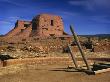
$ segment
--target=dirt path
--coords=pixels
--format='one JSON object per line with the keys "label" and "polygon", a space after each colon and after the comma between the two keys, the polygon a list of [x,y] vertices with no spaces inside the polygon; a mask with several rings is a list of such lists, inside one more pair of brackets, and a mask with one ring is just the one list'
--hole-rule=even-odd
{"label": "dirt path", "polygon": [[53,65],[42,65],[38,66],[30,65],[31,66],[27,66],[26,68],[27,69],[13,74],[7,74],[3,76],[0,76],[0,82],[110,82],[110,72],[100,74],[96,75],[88,75],[82,72],[66,72],[67,68],[66,70],[67,66]]}

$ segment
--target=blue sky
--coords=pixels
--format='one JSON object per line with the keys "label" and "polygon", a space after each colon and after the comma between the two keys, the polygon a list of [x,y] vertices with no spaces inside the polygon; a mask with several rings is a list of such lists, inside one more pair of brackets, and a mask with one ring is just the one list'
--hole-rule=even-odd
{"label": "blue sky", "polygon": [[0,0],[0,34],[5,34],[13,28],[16,21],[17,20],[32,20],[33,17],[39,14],[44,13],[48,13],[52,14],[59,15],[63,18],[64,24],[64,28],[67,33],[70,33],[69,27],[71,23],[73,25],[75,30],[77,34],[105,34],[109,33],[110,35],[110,0]]}

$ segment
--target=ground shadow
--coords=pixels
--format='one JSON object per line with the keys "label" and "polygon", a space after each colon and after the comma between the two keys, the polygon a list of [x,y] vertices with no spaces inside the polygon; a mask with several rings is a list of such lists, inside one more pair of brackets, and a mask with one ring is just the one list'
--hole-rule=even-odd
{"label": "ground shadow", "polygon": [[48,71],[58,71],[71,72],[83,72],[81,70],[77,70],[75,67],[69,67],[65,68],[55,68],[51,70]]}
{"label": "ground shadow", "polygon": [[[52,70],[49,71],[58,71],[71,72],[83,72],[89,75],[95,75],[97,71],[100,71],[100,73],[103,73],[103,69],[107,70],[105,69],[110,68],[110,63],[97,63],[99,64],[94,64],[91,66],[91,70],[89,70],[82,68],[69,67],[65,68],[56,68]],[[101,72],[101,70],[102,70],[102,71]]]}

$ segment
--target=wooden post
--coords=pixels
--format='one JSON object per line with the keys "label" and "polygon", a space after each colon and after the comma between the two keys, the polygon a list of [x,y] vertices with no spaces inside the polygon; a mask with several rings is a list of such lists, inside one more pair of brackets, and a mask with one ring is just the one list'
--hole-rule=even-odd
{"label": "wooden post", "polygon": [[88,64],[87,59],[86,60],[85,55],[80,44],[76,34],[75,33],[72,26],[70,26],[70,29],[74,38],[75,41],[78,47],[83,59],[86,65],[88,70],[92,70],[91,69]]}
{"label": "wooden post", "polygon": [[77,62],[73,53],[72,52],[71,48],[68,44],[68,48],[71,56],[74,64],[77,69],[78,67]]}

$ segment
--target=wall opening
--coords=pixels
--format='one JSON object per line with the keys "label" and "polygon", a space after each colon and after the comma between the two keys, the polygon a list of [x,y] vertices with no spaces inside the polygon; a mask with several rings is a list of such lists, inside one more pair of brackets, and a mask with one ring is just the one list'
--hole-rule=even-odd
{"label": "wall opening", "polygon": [[56,35],[54,34],[48,34],[53,37],[54,36]]}
{"label": "wall opening", "polygon": [[25,26],[26,28],[30,26],[30,24],[24,24],[24,28]]}
{"label": "wall opening", "polygon": [[32,24],[32,30],[37,30],[37,26],[36,21],[33,21]]}
{"label": "wall opening", "polygon": [[25,31],[23,30],[25,29],[21,29],[21,32]]}
{"label": "wall opening", "polygon": [[51,20],[51,26],[54,26],[53,20]]}

